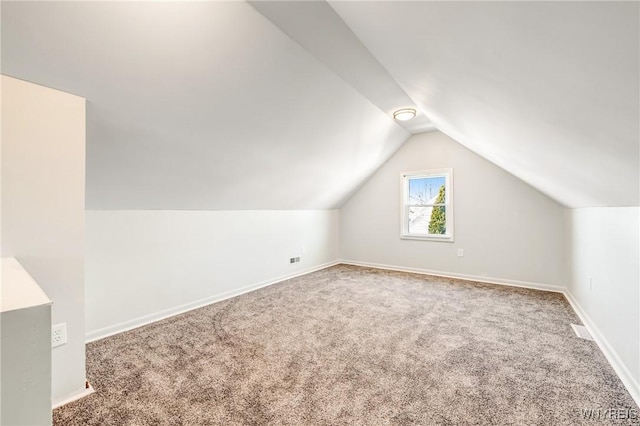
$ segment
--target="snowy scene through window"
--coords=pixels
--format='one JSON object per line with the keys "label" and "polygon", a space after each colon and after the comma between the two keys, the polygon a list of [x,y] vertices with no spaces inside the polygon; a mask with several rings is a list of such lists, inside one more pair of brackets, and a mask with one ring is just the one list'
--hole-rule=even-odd
{"label": "snowy scene through window", "polygon": [[403,222],[402,237],[413,237],[424,239],[452,240],[451,199],[451,188],[452,170],[445,170],[405,173],[403,175]]}

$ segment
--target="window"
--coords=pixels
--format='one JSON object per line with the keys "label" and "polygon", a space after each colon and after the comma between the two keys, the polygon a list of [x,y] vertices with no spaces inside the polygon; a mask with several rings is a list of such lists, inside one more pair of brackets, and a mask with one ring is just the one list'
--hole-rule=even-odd
{"label": "window", "polygon": [[401,238],[446,241],[453,242],[453,196],[452,191],[453,169],[440,169],[417,172],[407,172],[402,174],[402,221]]}

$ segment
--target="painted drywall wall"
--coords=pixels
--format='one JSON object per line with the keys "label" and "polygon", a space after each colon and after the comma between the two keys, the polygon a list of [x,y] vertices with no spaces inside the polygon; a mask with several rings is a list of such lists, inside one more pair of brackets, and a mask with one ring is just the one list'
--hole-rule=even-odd
{"label": "painted drywall wall", "polygon": [[[327,265],[337,260],[339,215],[338,210],[298,211],[121,211],[87,210],[86,312],[87,336],[89,340],[104,336],[246,291],[284,278]],[[290,257],[301,257],[301,262],[293,264],[289,263]]]}
{"label": "painted drywall wall", "polygon": [[[442,133],[435,132],[414,136],[341,208],[341,258],[349,261],[431,271],[457,276],[481,278],[516,284],[523,282],[543,288],[558,289],[563,285],[563,208],[557,203],[513,176],[477,155]],[[454,224],[454,243],[400,239],[400,176],[402,172],[427,170],[453,167]],[[457,257],[458,248],[464,249],[464,257]]]}
{"label": "painted drywall wall", "polygon": [[52,396],[54,404],[83,392],[85,383],[84,316],[84,203],[85,141],[85,99],[76,96],[11,78],[2,75],[2,102],[1,183],[2,187],[1,250],[3,257],[15,257],[52,300],[52,324],[67,323],[68,344],[52,349]]}
{"label": "painted drywall wall", "polygon": [[51,321],[51,308],[50,304],[46,304],[0,313],[0,319],[2,326],[2,347],[0,385],[3,389],[0,404],[3,408],[0,417],[0,424],[15,426],[50,425],[52,421],[51,400],[51,337],[50,333]]}
{"label": "painted drywall wall", "polygon": [[2,258],[0,265],[1,272],[0,293],[0,408],[0,425],[47,425],[52,423],[51,399],[51,301],[33,279],[14,258]]}
{"label": "painted drywall wall", "polygon": [[640,401],[640,312],[638,308],[640,299],[639,232],[640,207],[611,207],[609,208],[591,208],[567,210],[565,214],[566,246],[568,272],[567,289],[568,297],[597,341],[636,401]]}

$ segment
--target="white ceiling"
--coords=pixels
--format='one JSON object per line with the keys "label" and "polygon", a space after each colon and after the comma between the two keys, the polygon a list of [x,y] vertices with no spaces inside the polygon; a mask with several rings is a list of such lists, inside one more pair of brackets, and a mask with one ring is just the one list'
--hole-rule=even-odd
{"label": "white ceiling", "polygon": [[565,205],[570,207],[638,205],[639,189],[640,17],[639,2],[331,2],[332,6],[360,39],[441,131]]}
{"label": "white ceiling", "polygon": [[[412,133],[437,128],[568,207],[639,205],[639,2],[342,2],[320,3],[164,2],[3,2],[2,7],[2,73],[77,94],[88,98],[87,207],[98,209],[302,209],[339,207]],[[388,116],[394,107],[416,105],[420,111],[418,120],[403,129]]]}
{"label": "white ceiling", "polygon": [[413,101],[355,35],[327,2],[323,1],[271,1],[259,0],[250,2],[256,9],[274,23],[284,32],[327,66],[389,116],[399,109],[410,108],[416,110],[417,114],[412,120],[397,122],[401,127],[413,134],[436,130],[434,124],[417,107]]}
{"label": "white ceiling", "polygon": [[249,5],[241,2],[2,2],[2,72],[6,74],[87,97],[87,207],[91,209],[308,209],[337,207],[409,137],[409,133]]}

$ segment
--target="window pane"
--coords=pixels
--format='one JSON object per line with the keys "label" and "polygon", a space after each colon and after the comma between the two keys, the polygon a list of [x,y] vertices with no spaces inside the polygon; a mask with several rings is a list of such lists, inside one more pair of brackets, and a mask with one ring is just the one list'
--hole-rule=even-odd
{"label": "window pane", "polygon": [[409,204],[436,204],[445,202],[445,177],[441,176],[437,176],[435,177],[409,178]]}
{"label": "window pane", "polygon": [[446,235],[446,207],[442,206],[436,206],[432,208],[432,210],[428,227],[429,234],[436,235]]}
{"label": "window pane", "polygon": [[408,228],[409,234],[422,235],[427,235],[429,234],[428,230],[431,213],[433,207],[409,207],[409,226]]}
{"label": "window pane", "polygon": [[416,235],[446,235],[446,208],[443,206],[435,206],[433,207],[409,207],[409,221],[408,228],[409,234]]}

